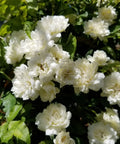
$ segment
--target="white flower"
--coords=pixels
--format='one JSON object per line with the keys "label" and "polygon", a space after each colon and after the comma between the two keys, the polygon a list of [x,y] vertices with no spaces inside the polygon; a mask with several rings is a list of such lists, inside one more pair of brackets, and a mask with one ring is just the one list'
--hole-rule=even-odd
{"label": "white flower", "polygon": [[23,57],[24,53],[21,47],[21,41],[24,41],[27,36],[26,35],[24,31],[20,30],[21,31],[14,31],[11,36],[9,44],[9,46],[4,47],[6,51],[5,54],[5,58],[7,63],[10,64],[15,64],[15,63],[20,61]]}
{"label": "white flower", "polygon": [[95,123],[91,124],[93,125],[88,126],[88,135],[89,143],[92,144],[115,144],[115,143],[118,138],[117,133],[112,127],[111,128],[109,124],[105,124],[104,122],[99,122]]}
{"label": "white flower", "polygon": [[74,83],[75,73],[74,62],[73,61],[69,59],[70,60],[62,61],[59,65],[59,66],[56,71],[55,80],[60,83],[61,86],[68,85],[73,85]]}
{"label": "white flower", "polygon": [[111,6],[107,6],[109,7],[103,7],[99,8],[98,13],[98,17],[105,21],[105,22],[109,23],[110,26],[113,22],[113,20],[117,18],[116,9]]}
{"label": "white flower", "polygon": [[[76,72],[76,76],[73,78],[75,78],[74,89],[76,94],[80,94],[78,93],[81,92],[88,93],[90,86],[93,89],[98,88],[95,90],[98,90],[99,85],[102,85],[98,83],[102,81],[100,80],[103,79],[103,73],[102,75],[97,74],[97,70],[98,68],[97,64],[93,62],[94,63],[89,62],[87,59],[83,58],[84,59],[79,59],[76,61],[75,62]],[[95,88],[92,86],[95,85]]]}
{"label": "white flower", "polygon": [[90,82],[89,89],[96,91],[97,91],[101,88],[103,87],[105,75],[102,73],[96,73],[92,81]]}
{"label": "white flower", "polygon": [[66,107],[63,105],[59,103],[54,103],[56,104],[50,104],[47,108],[43,110],[43,112],[38,114],[36,117],[36,121],[35,123],[42,132],[43,130],[46,134],[47,135],[52,135],[57,134],[69,126],[70,122],[71,114],[72,113],[68,111],[67,113],[66,111]]}
{"label": "white flower", "polygon": [[55,84],[51,81],[49,82],[47,82],[43,84],[41,88],[39,93],[40,95],[41,100],[44,102],[50,101],[48,102],[50,102],[56,98],[56,94],[59,93],[60,90],[56,87],[55,88]]}
{"label": "white flower", "polygon": [[31,38],[28,37],[24,40],[26,41],[21,42],[21,46],[24,52],[26,60],[27,59],[31,59],[31,57],[33,57],[35,53],[40,53],[41,51],[42,50],[46,48],[47,46],[48,48],[48,38],[47,40],[45,33],[41,30],[37,30],[36,28],[34,32],[33,30],[31,33]]}
{"label": "white flower", "polygon": [[70,54],[66,51],[63,50],[61,45],[55,44],[53,46],[49,48],[50,52],[55,60],[57,62],[55,63],[60,63],[62,61],[66,61],[70,58]]}
{"label": "white flower", "polygon": [[28,62],[28,66],[30,70],[28,71],[30,71],[30,75],[33,77],[35,77],[39,76],[39,77],[42,83],[43,82],[44,82],[52,80],[53,76],[55,73],[55,72],[57,65],[53,58],[47,50],[45,51],[44,49],[43,52],[42,50],[40,54],[38,54],[36,53]]}
{"label": "white flower", "polygon": [[41,86],[40,80],[36,79],[33,79],[29,74],[28,67],[25,65],[23,64],[18,67],[16,67],[14,71],[15,75],[15,76],[12,81],[13,85],[13,86],[11,90],[15,96],[15,97],[20,98],[22,98],[24,100],[28,100],[30,98],[31,100],[35,100],[39,95],[40,84]]}
{"label": "white flower", "polygon": [[106,112],[103,112],[97,115],[99,116],[97,118],[99,122],[99,120],[102,121],[102,119],[105,123],[109,123],[112,128],[114,128],[120,135],[120,121],[117,109],[114,109],[106,108]]}
{"label": "white flower", "polygon": [[49,39],[57,37],[58,37],[62,36],[59,34],[64,31],[65,31],[65,29],[69,26],[68,21],[68,19],[63,16],[45,16],[47,17],[43,17],[37,24],[37,29],[44,29],[45,32],[48,38]]}
{"label": "white flower", "polygon": [[109,100],[110,104],[118,104],[120,107],[120,73],[118,72],[112,72],[108,77],[107,75],[104,81],[104,84],[102,89],[102,93],[101,96],[105,96],[108,97],[108,102]]}
{"label": "white flower", "polygon": [[110,32],[108,28],[109,24],[108,26],[108,23],[105,23],[103,19],[102,21],[100,18],[93,18],[93,19],[88,21],[84,23],[84,33],[91,36],[92,38],[96,39],[97,37],[101,40],[103,40],[106,35],[107,37],[110,33]]}
{"label": "white flower", "polygon": [[69,132],[61,131],[63,132],[58,133],[58,134],[54,140],[53,139],[54,144],[75,144],[75,141],[70,137]]}
{"label": "white flower", "polygon": [[102,50],[96,50],[93,55],[93,56],[88,55],[87,59],[91,62],[95,62],[99,65],[97,66],[105,65],[110,59],[111,58],[107,57],[106,53]]}

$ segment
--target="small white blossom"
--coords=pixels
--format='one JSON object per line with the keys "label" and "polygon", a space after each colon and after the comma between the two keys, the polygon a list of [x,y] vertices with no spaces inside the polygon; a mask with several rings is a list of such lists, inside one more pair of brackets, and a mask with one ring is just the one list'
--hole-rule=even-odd
{"label": "small white blossom", "polygon": [[31,38],[28,37],[24,40],[26,41],[21,42],[21,46],[25,55],[26,60],[27,59],[31,59],[31,56],[32,58],[35,54],[36,53],[40,53],[41,51],[42,50],[46,48],[47,46],[48,48],[48,39],[46,37],[45,33],[41,30],[42,31],[35,29],[35,31],[32,31],[31,34]]}
{"label": "small white blossom", "polygon": [[[93,82],[96,86],[95,87],[97,86],[100,81],[100,80],[103,76],[101,77],[100,75],[100,78],[98,74],[98,76],[96,75],[97,71],[98,67],[96,63],[92,63],[87,60],[88,59],[82,58],[84,59],[79,59],[75,61],[76,73],[75,77],[73,78],[75,78],[74,89],[76,94],[79,94],[79,92],[89,93],[88,92],[91,84],[91,87],[93,87],[92,84]],[[98,82],[97,80],[98,78]],[[96,76],[96,79],[95,77]]]}
{"label": "small white blossom", "polygon": [[110,59],[111,58],[107,57],[107,54],[102,50],[96,50],[93,55],[93,56],[88,55],[87,59],[91,62],[96,62],[98,65],[99,66],[105,65]]}
{"label": "small white blossom", "polygon": [[99,89],[103,87],[105,75],[102,73],[96,73],[92,81],[90,82],[89,89],[96,91],[101,90]]}
{"label": "small white blossom", "polygon": [[16,67],[14,71],[15,75],[15,76],[12,81],[13,86],[11,90],[15,96],[15,97],[20,98],[24,99],[22,100],[27,100],[29,99],[34,100],[39,96],[39,92],[40,86],[41,84],[39,79],[34,79],[29,75],[29,71],[27,66],[23,64],[18,67]]}
{"label": "small white blossom", "polygon": [[44,29],[45,32],[48,38],[48,39],[52,39],[56,37],[60,37],[60,33],[64,31],[65,31],[65,29],[69,26],[68,21],[68,19],[63,16],[45,16],[47,17],[43,17],[37,24],[37,29]]}
{"label": "small white blossom", "polygon": [[98,114],[97,119],[99,121],[104,121],[105,123],[109,123],[111,127],[115,129],[120,136],[120,121],[117,109],[114,109],[106,108],[106,112],[101,112],[103,113]]}
{"label": "small white blossom", "polygon": [[58,45],[57,44],[53,45],[53,46],[49,48],[50,52],[55,60],[57,62],[55,63],[60,63],[62,61],[66,61],[70,58],[70,54],[66,51],[64,51],[61,45]]}
{"label": "small white blossom", "polygon": [[75,71],[74,62],[73,61],[69,59],[70,60],[62,61],[59,65],[59,66],[56,71],[55,80],[60,83],[61,86],[68,85],[73,85],[74,83],[75,75]]}
{"label": "small white blossom", "polygon": [[108,28],[109,24],[108,26],[108,23],[104,22],[105,21],[100,19],[100,18],[92,18],[94,19],[84,22],[84,33],[91,36],[93,39],[96,39],[97,37],[101,40],[103,40],[106,35],[107,37],[110,33],[110,32]]}
{"label": "small white blossom", "polygon": [[112,72],[108,77],[107,75],[104,81],[104,84],[102,89],[102,93],[101,96],[105,96],[108,97],[108,102],[109,100],[110,104],[118,104],[120,107],[120,73],[118,72]]}
{"label": "small white blossom", "polygon": [[107,6],[109,7],[103,7],[99,8],[98,13],[98,17],[105,21],[105,22],[109,23],[110,26],[113,22],[113,20],[117,18],[116,9],[111,6]]}
{"label": "small white blossom", "polygon": [[46,134],[47,135],[52,135],[57,134],[69,126],[70,123],[71,113],[70,111],[66,112],[66,107],[63,105],[59,103],[54,103],[56,104],[51,104],[45,109],[44,109],[42,113],[39,113],[36,117],[36,121],[35,123],[42,132],[43,130]]}
{"label": "small white blossom", "polygon": [[60,90],[56,87],[55,88],[55,84],[51,81],[49,82],[47,82],[43,84],[41,88],[39,93],[40,95],[41,100],[44,102],[50,101],[48,102],[50,102],[56,98],[56,94],[59,93]]}
{"label": "small white blossom", "polygon": [[38,75],[41,80],[41,82],[49,81],[52,80],[54,73],[55,75],[55,70],[57,66],[57,65],[53,58],[47,50],[45,51],[44,49],[43,52],[42,50],[40,54],[38,54],[36,53],[28,62],[29,70],[30,68],[29,72],[30,70],[30,75],[33,77],[37,77]]}
{"label": "small white blossom", "polygon": [[93,125],[88,126],[88,135],[89,143],[92,144],[115,144],[115,142],[116,142],[118,138],[117,133],[109,124],[105,124],[104,122],[98,122],[96,123],[91,124]]}
{"label": "small white blossom", "polygon": [[61,131],[63,132],[58,133],[58,134],[54,140],[53,139],[54,144],[75,144],[75,141],[70,137],[69,132]]}
{"label": "small white blossom", "polygon": [[6,61],[8,64],[12,64],[14,65],[15,63],[20,61],[23,57],[24,53],[22,48],[21,47],[21,41],[24,41],[27,36],[26,35],[24,31],[20,30],[21,31],[14,31],[11,36],[9,44],[9,46],[4,47],[6,51],[5,52],[5,57]]}

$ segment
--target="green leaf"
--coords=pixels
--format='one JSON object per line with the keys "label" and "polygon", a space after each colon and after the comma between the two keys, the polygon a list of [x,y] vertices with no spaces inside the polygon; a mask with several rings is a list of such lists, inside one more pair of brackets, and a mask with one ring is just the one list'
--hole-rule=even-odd
{"label": "green leaf", "polygon": [[116,25],[112,31],[111,30],[111,34],[116,34],[114,33],[120,32],[120,25]]}
{"label": "green leaf", "polygon": [[8,122],[4,123],[1,127],[0,125],[0,138],[2,143],[9,143],[7,142],[13,138],[14,135],[15,138],[20,140],[26,143],[26,144],[30,144],[30,137],[29,130],[24,122],[20,121],[11,121],[9,124]]}
{"label": "green leaf", "polygon": [[2,136],[3,135],[6,133],[8,125],[8,123],[5,123],[1,125],[0,128],[0,139]]}
{"label": "green leaf", "polygon": [[13,135],[17,138],[25,142],[27,143],[25,144],[30,144],[30,139],[29,130],[24,122],[20,121],[11,121],[8,128],[11,132],[12,129],[14,131]]}
{"label": "green leaf", "polygon": [[7,4],[10,5],[19,5],[21,2],[21,0],[16,0],[18,1],[14,0],[7,0]]}
{"label": "green leaf", "polygon": [[15,105],[12,109],[7,117],[7,121],[12,121],[14,118],[15,120],[15,118],[18,114],[22,108],[22,105]]}
{"label": "green leaf", "polygon": [[6,95],[2,100],[4,108],[5,109],[3,109],[6,114],[6,118],[8,116],[10,112],[13,108],[16,102],[16,100],[14,96],[10,93],[7,93]]}
{"label": "green leaf", "polygon": [[5,123],[1,126],[0,127],[0,136],[1,142],[5,143],[9,143],[7,142],[13,137],[13,133],[12,132],[8,132],[8,123],[7,122]]}
{"label": "green leaf", "polygon": [[4,15],[8,6],[9,5],[1,5],[0,8],[0,18],[1,20],[4,19]]}
{"label": "green leaf", "polygon": [[77,41],[76,37],[71,34],[73,33],[70,33],[68,38],[66,43],[66,40],[62,40],[64,41],[63,44],[64,50],[68,51],[70,53],[71,59],[73,59],[76,51],[77,45]]}
{"label": "green leaf", "polygon": [[10,30],[10,26],[6,24],[3,24],[0,29],[0,36],[3,36],[10,33],[9,28]]}

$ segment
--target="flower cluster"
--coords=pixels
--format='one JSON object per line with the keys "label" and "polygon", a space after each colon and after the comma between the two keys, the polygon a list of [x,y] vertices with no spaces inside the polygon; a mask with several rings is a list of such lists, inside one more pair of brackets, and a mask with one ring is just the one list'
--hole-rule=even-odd
{"label": "flower cluster", "polygon": [[120,134],[120,121],[117,110],[115,109],[111,109],[107,108],[106,111],[107,112],[103,112],[99,114],[98,114],[97,118],[97,122],[90,125],[89,124],[88,131],[88,135],[89,143],[92,144],[97,144],[101,143],[102,144],[106,144],[110,143],[111,144],[115,144],[115,143],[117,140]]}
{"label": "flower cluster", "polygon": [[93,17],[92,20],[85,21],[84,24],[84,33],[91,36],[91,37],[95,39],[98,38],[101,40],[104,40],[104,37],[108,36],[110,33],[109,27],[112,23],[113,24],[115,18],[116,20],[117,16],[115,8],[111,7],[113,6],[109,6],[107,7],[100,7],[98,10],[98,15],[97,17]]}
{"label": "flower cluster", "polygon": [[[13,32],[10,39],[8,46],[5,46],[6,54],[5,52],[5,57],[7,64],[11,64],[15,67],[17,62],[18,64],[24,59],[27,61],[14,68],[14,77],[12,80],[12,91],[16,98],[22,98],[23,100],[27,100],[31,99],[32,101],[36,100],[40,96],[41,102],[49,102],[50,104],[42,110],[44,111],[37,114],[35,123],[38,127],[39,130],[43,131],[46,135],[51,136],[57,136],[53,139],[54,144],[75,144],[75,141],[70,137],[70,133],[65,130],[70,126],[70,121],[72,114],[63,104],[59,103],[50,103],[57,98],[57,94],[61,91],[59,89],[67,85],[72,86],[76,95],[79,95],[81,92],[87,94],[91,90],[95,92],[101,90],[101,96],[109,98],[108,99],[111,105],[118,104],[120,107],[120,72],[114,72],[107,76],[102,72],[99,71],[99,67],[107,65],[110,61],[110,57],[102,50],[98,50],[94,51],[93,55],[87,55],[87,57],[83,57],[76,60],[71,59],[69,52],[64,50],[62,44],[59,44],[60,37],[62,32],[66,30],[69,25],[68,23],[68,19],[63,16],[46,16],[37,22],[37,26],[35,28],[31,33],[30,37],[22,30]],[[90,144],[115,144],[120,135],[120,120],[116,109],[106,109],[106,112],[103,112],[97,116],[97,122],[92,124],[88,126],[88,138]],[[117,16],[116,11],[111,5],[107,7],[103,7],[98,9],[98,16],[89,21],[84,23],[84,33],[89,35],[94,39],[98,38],[102,40],[110,34],[109,26],[113,24],[114,20]],[[59,83],[59,86],[56,86],[56,83]]]}

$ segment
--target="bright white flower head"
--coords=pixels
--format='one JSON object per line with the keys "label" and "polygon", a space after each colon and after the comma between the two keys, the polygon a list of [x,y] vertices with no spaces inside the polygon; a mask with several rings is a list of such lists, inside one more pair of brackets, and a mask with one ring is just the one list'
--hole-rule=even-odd
{"label": "bright white flower head", "polygon": [[54,144],[75,144],[75,141],[70,137],[69,132],[61,131],[63,132],[58,133],[58,134],[54,140],[53,139]]}
{"label": "bright white flower head", "polygon": [[20,30],[21,31],[14,31],[11,36],[9,44],[9,46],[4,47],[6,51],[5,56],[6,62],[9,64],[15,64],[15,63],[20,61],[23,57],[24,53],[21,47],[21,41],[24,41],[27,36],[26,35],[24,31]]}
{"label": "bright white flower head", "polygon": [[45,33],[41,30],[42,31],[35,29],[35,31],[32,31],[31,34],[31,38],[29,38],[29,37],[24,40],[26,41],[21,42],[21,46],[25,55],[26,60],[27,59],[31,59],[31,57],[33,57],[35,53],[39,53],[48,46],[48,39],[46,37]]}
{"label": "bright white flower head", "polygon": [[93,125],[88,126],[88,135],[89,143],[92,144],[115,144],[115,143],[118,138],[117,133],[112,127],[111,128],[109,124],[105,124],[104,122],[99,122],[95,123],[91,124]]}
{"label": "bright white flower head", "polygon": [[75,75],[75,71],[74,62],[73,61],[69,59],[70,60],[62,61],[59,65],[59,66],[56,71],[55,80],[60,83],[61,86],[68,85],[73,85],[74,83]]}
{"label": "bright white flower head", "polygon": [[105,123],[109,123],[113,129],[114,128],[120,135],[120,120],[118,115],[118,111],[115,109],[106,108],[106,112],[103,112],[99,114],[98,115],[97,117],[98,121],[104,121]]}
{"label": "bright white flower head", "polygon": [[101,40],[103,40],[106,35],[107,37],[110,33],[110,32],[108,28],[109,24],[108,26],[108,23],[104,22],[104,20],[102,20],[99,18],[93,18],[93,19],[88,21],[84,23],[84,33],[91,36],[93,39],[96,39],[97,37]]}
{"label": "bright white flower head", "polygon": [[89,89],[96,91],[101,90],[99,89],[103,87],[105,75],[102,73],[98,73],[100,72],[96,73],[92,81],[90,82]]}
{"label": "bright white flower head", "polygon": [[47,82],[43,84],[41,88],[39,93],[40,95],[41,100],[44,102],[50,101],[48,102],[50,102],[56,98],[56,94],[59,93],[60,90],[56,87],[55,88],[55,84],[51,81],[49,82]]}
{"label": "bright white flower head", "polygon": [[108,102],[109,100],[110,104],[118,104],[120,107],[120,73],[118,72],[112,72],[108,77],[107,75],[104,81],[104,84],[102,89],[102,93],[101,96],[105,96],[108,97]]}
{"label": "bright white flower head", "polygon": [[98,17],[105,21],[105,22],[109,23],[110,26],[113,22],[113,20],[117,18],[116,9],[111,6],[107,6],[109,7],[103,7],[99,8],[98,13]]}
{"label": "bright white flower head", "polygon": [[102,50],[96,50],[93,55],[93,56],[88,55],[87,59],[91,62],[96,62],[98,65],[99,66],[105,65],[110,59],[111,58],[107,57],[107,54]]}
{"label": "bright white flower head", "polygon": [[62,61],[66,61],[70,58],[70,54],[66,51],[64,51],[61,45],[60,45],[54,44],[56,45],[52,45],[54,46],[49,48],[50,52],[55,60],[57,62],[55,63],[60,63]]}
{"label": "bright white flower head", "polygon": [[29,99],[34,100],[39,96],[39,92],[40,86],[41,84],[39,79],[34,79],[29,75],[29,71],[27,66],[23,64],[21,65],[20,66],[15,68],[15,71],[14,69],[15,76],[12,81],[13,85],[13,86],[11,90],[15,96],[15,97],[20,98],[24,99],[22,100],[27,100]]}
{"label": "bright white flower head", "polygon": [[33,77],[37,77],[38,75],[41,80],[41,82],[50,81],[53,77],[54,73],[55,75],[55,70],[57,66],[57,64],[54,60],[53,58],[47,50],[45,52],[43,49],[43,52],[42,50],[40,54],[35,53],[37,54],[35,55],[28,61],[28,65],[30,70],[30,75]]}
{"label": "bright white flower head", "polygon": [[46,134],[47,135],[54,135],[54,134],[56,135],[57,134],[69,126],[70,123],[71,113],[70,111],[66,112],[66,107],[63,105],[59,103],[54,103],[56,104],[50,104],[47,108],[43,110],[43,112],[38,114],[36,117],[36,121],[35,123],[42,132],[43,130]]}
{"label": "bright white flower head", "polygon": [[97,91],[98,90],[99,90],[102,84],[101,84],[104,77],[105,76],[101,73],[97,73],[97,71],[98,67],[96,63],[92,62],[94,63],[92,63],[88,60],[84,58],[83,59],[79,59],[75,62],[76,72],[74,87],[75,93],[78,94],[80,93],[78,92],[81,92],[88,93],[89,89],[90,88]]}
{"label": "bright white flower head", "polygon": [[69,26],[68,21],[68,19],[63,16],[45,16],[47,17],[43,17],[37,24],[37,29],[44,29],[45,32],[48,38],[48,39],[52,39],[56,37],[60,37],[61,36],[60,33],[64,31],[65,31],[65,29]]}

